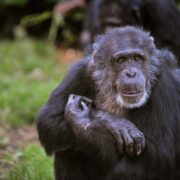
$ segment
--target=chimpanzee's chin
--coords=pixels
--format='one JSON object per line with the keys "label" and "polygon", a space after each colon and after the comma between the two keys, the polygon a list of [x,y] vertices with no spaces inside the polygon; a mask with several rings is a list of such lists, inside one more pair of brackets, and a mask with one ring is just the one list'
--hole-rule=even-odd
{"label": "chimpanzee's chin", "polygon": [[132,94],[124,94],[120,93],[117,97],[117,103],[121,105],[122,107],[130,109],[141,107],[146,101],[147,99],[147,93],[145,92],[140,92],[142,93]]}

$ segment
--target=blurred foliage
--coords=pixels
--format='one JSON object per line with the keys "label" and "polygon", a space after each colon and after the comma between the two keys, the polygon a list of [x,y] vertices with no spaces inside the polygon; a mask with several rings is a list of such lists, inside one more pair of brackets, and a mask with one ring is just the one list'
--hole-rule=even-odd
{"label": "blurred foliage", "polygon": [[33,145],[29,145],[25,150],[20,153],[22,153],[21,156],[20,160],[16,166],[8,173],[5,179],[6,180],[52,180],[54,179],[53,168],[53,162],[52,158],[47,157],[43,149],[38,146]]}
{"label": "blurred foliage", "polygon": [[63,77],[67,67],[61,66],[57,59],[55,49],[53,46],[49,45],[44,42],[40,41],[35,41],[27,39],[10,42],[6,41],[0,42],[0,61],[1,59],[0,73],[0,124],[9,124],[15,127],[22,124],[29,123],[33,122],[38,111],[40,107],[44,104],[48,97],[50,93],[57,85]]}
{"label": "blurred foliage", "polygon": [[69,13],[63,14],[53,15],[53,9],[56,3],[62,1],[54,0],[0,0],[0,38],[5,38],[14,39],[16,35],[15,33],[18,26],[29,36],[33,37],[46,39],[51,40],[49,41],[58,45],[77,46],[79,40],[79,36],[82,28],[82,24],[84,16],[84,11],[80,8],[67,12]]}
{"label": "blurred foliage", "polygon": [[27,1],[27,0],[1,0],[0,4],[5,5],[23,5],[28,2]]}
{"label": "blurred foliage", "polygon": [[[0,3],[2,5],[15,5],[19,6],[20,4],[20,6],[24,5],[29,2],[34,0],[1,0]],[[44,2],[49,2],[52,3],[50,2],[56,3],[61,1],[63,0],[41,0],[42,4]]]}
{"label": "blurred foliage", "polygon": [[41,22],[46,20],[52,16],[52,13],[48,11],[38,14],[35,14],[26,16],[23,18],[21,20],[20,24],[25,27],[31,26],[34,25],[41,23]]}

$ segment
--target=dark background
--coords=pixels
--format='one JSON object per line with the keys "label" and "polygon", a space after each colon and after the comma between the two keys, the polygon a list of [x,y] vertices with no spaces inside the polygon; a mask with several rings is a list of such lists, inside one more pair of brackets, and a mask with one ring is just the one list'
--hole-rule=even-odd
{"label": "dark background", "polygon": [[[50,32],[50,28],[52,24],[53,10],[54,6],[59,2],[63,2],[64,1],[52,0],[0,0],[0,38],[7,38],[11,39],[15,38],[18,33],[17,31],[23,31],[30,36],[37,38],[44,38],[44,39],[48,38]],[[56,42],[58,45],[58,40],[61,40],[61,43],[68,45],[73,45],[78,42],[78,38],[82,28],[82,23],[84,15],[84,11],[83,8],[76,8],[70,11],[63,15],[62,19],[58,22],[58,31],[55,36],[56,36]]]}

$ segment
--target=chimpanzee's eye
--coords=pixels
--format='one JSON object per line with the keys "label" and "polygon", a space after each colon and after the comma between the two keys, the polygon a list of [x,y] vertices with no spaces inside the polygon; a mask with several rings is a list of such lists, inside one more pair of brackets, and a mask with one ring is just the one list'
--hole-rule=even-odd
{"label": "chimpanzee's eye", "polygon": [[134,58],[135,61],[143,61],[143,57],[139,55],[135,55]]}
{"label": "chimpanzee's eye", "polygon": [[118,63],[121,63],[125,61],[127,59],[124,57],[120,57],[116,59],[117,64]]}
{"label": "chimpanzee's eye", "polygon": [[139,56],[135,55],[134,58],[136,61],[140,60]]}

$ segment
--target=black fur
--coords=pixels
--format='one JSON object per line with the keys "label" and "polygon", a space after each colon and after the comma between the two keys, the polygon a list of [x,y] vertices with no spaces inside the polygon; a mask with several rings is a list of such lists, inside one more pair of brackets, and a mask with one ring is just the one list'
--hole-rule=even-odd
{"label": "black fur", "polygon": [[[104,151],[105,156],[94,145],[99,137],[98,132],[102,133],[101,126],[97,129],[97,135],[93,142],[89,144],[85,144],[77,141],[73,132],[64,118],[65,107],[70,94],[75,94],[88,97],[94,101],[97,93],[96,84],[89,69],[89,63],[92,59],[92,56],[87,57],[73,66],[61,84],[55,90],[52,94],[48,102],[41,111],[37,119],[37,127],[40,140],[45,149],[48,154],[55,154],[55,167],[56,179],[61,180],[147,180],[176,180],[180,179],[180,138],[179,134],[180,130],[180,70],[176,68],[174,56],[166,52],[157,49],[157,65],[158,74],[156,74],[156,83],[152,85],[151,94],[147,102],[141,107],[127,110],[126,114],[126,118],[132,122],[144,133],[146,140],[146,150],[138,157],[130,158],[125,154],[120,156],[116,147],[117,145],[115,139],[106,130],[101,143],[105,142]],[[127,27],[122,29],[125,33],[127,29],[141,35],[141,30]],[[115,34],[112,38],[112,42],[118,42],[118,38]],[[128,121],[125,121],[121,128],[125,128]],[[142,37],[146,33],[142,31]],[[105,40],[106,36],[100,36]],[[105,143],[109,141],[111,146]],[[96,44],[95,50],[98,48]],[[167,64],[171,65],[169,68]],[[117,29],[116,31],[122,31]]]}

